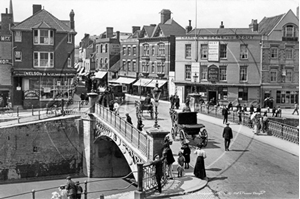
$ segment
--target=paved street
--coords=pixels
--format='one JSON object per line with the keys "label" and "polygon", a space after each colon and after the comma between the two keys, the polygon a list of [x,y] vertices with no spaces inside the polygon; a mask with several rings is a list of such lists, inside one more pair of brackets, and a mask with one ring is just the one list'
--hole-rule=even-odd
{"label": "paved street", "polygon": [[[282,150],[261,142],[252,136],[246,136],[241,131],[234,132],[234,138],[231,145],[231,152],[224,152],[224,145],[222,137],[223,125],[220,119],[215,119],[208,121],[200,120],[206,116],[198,113],[198,123],[204,123],[209,135],[209,141],[208,146],[204,149],[208,156],[205,162],[209,181],[208,185],[205,189],[205,194],[201,191],[197,194],[192,194],[197,197],[205,195],[206,197],[231,198],[239,198],[243,197],[256,198],[299,198],[299,157]],[[171,123],[169,115],[169,102],[160,102],[158,109],[159,113],[158,118],[158,122],[164,129],[171,130]],[[127,97],[131,101],[122,107],[121,115],[128,111],[132,117],[134,124],[136,124],[135,111],[132,101],[139,99],[135,97]],[[154,120],[150,120],[150,115],[145,113],[143,121],[146,127],[150,126],[154,124]],[[269,137],[288,145],[296,145],[278,138]],[[172,147],[174,155],[178,153],[179,146],[175,143]],[[190,164],[194,166],[196,157],[192,155]],[[233,126],[238,124],[230,124]]]}

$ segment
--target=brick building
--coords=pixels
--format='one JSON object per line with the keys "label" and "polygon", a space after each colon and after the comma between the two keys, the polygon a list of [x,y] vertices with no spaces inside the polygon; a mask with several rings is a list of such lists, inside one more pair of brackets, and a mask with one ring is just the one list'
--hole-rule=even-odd
{"label": "brick building", "polygon": [[8,104],[9,98],[11,97],[12,87],[12,81],[11,77],[12,67],[12,55],[11,53],[13,48],[12,43],[12,35],[10,31],[10,27],[14,25],[12,7],[12,3],[10,0],[10,7],[9,12],[6,8],[6,12],[1,14],[0,31],[0,107],[6,107]]}
{"label": "brick building", "polygon": [[55,103],[59,102],[63,99],[68,99],[72,89],[71,84],[76,72],[74,68],[74,51],[75,47],[74,40],[76,34],[75,29],[74,13],[73,10],[69,13],[70,20],[60,20],[44,9],[39,5],[33,5],[33,15],[12,27],[12,42],[14,46],[12,56],[13,70],[13,104],[26,108],[51,106]]}
{"label": "brick building", "polygon": [[139,80],[132,85],[138,87],[142,87],[142,94],[152,93],[150,92],[155,86],[157,80],[160,87],[164,88],[162,90],[161,98],[169,99],[169,85],[168,81],[171,82],[170,73],[175,72],[175,36],[185,34],[185,29],[176,22],[171,16],[171,10],[164,9],[160,12],[161,16],[161,21],[158,25],[152,24],[149,26],[143,26],[140,32],[139,47],[139,59],[140,57],[139,66]]}
{"label": "brick building", "polygon": [[203,97],[205,101],[209,101],[213,99],[214,103],[225,101],[238,101],[243,104],[246,103],[248,104],[260,99],[260,82],[261,78],[260,71],[260,35],[258,34],[257,25],[252,28],[225,28],[222,21],[219,28],[208,28],[193,29],[184,35],[176,36],[176,63],[174,83],[175,83],[173,90],[178,94],[179,98],[185,100],[188,94],[194,92],[200,93]]}
{"label": "brick building", "polygon": [[265,17],[259,24],[259,32],[262,36],[261,50],[262,52],[261,62],[262,68],[261,100],[263,101],[269,97],[274,100],[268,103],[266,102],[263,105],[271,107],[274,106],[279,106],[285,108],[289,108],[294,106],[293,103],[298,103],[299,93],[299,19],[290,9],[287,13],[271,17]]}

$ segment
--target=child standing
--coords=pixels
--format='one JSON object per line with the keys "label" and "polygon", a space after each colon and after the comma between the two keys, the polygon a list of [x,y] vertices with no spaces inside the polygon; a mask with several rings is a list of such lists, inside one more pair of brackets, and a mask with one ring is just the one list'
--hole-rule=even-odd
{"label": "child standing", "polygon": [[178,165],[177,169],[178,173],[178,178],[183,176],[183,174],[184,168],[183,168],[185,161],[185,159],[182,152],[181,151],[178,153],[178,157],[179,155],[177,162],[178,160]]}

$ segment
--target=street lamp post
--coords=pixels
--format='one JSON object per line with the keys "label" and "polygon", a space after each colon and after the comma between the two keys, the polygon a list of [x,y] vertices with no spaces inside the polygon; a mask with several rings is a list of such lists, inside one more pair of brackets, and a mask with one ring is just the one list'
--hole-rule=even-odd
{"label": "street lamp post", "polygon": [[159,101],[160,95],[161,95],[161,91],[158,87],[158,80],[156,80],[156,84],[154,89],[152,90],[152,94],[155,101],[155,121],[154,128],[159,128],[159,126],[157,120],[157,116],[158,114],[157,109]]}
{"label": "street lamp post", "polygon": [[194,92],[197,93],[196,83],[198,78],[197,73],[195,73],[194,77],[193,75],[194,81]]}

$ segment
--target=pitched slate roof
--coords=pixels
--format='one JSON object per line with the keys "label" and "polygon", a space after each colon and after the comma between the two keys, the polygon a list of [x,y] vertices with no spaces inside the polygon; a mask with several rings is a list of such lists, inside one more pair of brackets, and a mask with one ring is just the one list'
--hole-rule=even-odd
{"label": "pitched slate roof", "polygon": [[280,15],[272,17],[264,17],[262,20],[259,24],[259,32],[264,35],[265,35],[269,34],[276,25],[282,18],[285,15],[283,14]]}
{"label": "pitched slate roof", "polygon": [[[258,34],[257,32],[253,32],[250,28],[202,28],[200,29],[196,29],[196,34],[199,35],[233,35],[237,34],[238,35],[242,34],[245,35],[250,34],[248,35]],[[188,33],[186,34],[191,35],[195,35],[195,28]]]}
{"label": "pitched slate roof", "polygon": [[148,37],[151,37],[155,28],[155,26],[144,26],[141,32],[143,33],[145,31],[147,33]]}
{"label": "pitched slate roof", "polygon": [[32,28],[38,28],[36,27],[43,28],[52,28],[56,30],[58,32],[71,32],[71,30],[69,26],[67,24],[65,20],[63,21],[59,20],[46,10],[43,9],[23,21],[16,25],[11,28],[14,30],[32,30]]}
{"label": "pitched slate roof", "polygon": [[[186,30],[181,26],[174,20],[172,19],[167,20],[164,24],[161,24],[161,23],[157,25],[156,29],[158,29],[159,28],[162,32],[164,36],[177,35],[181,35],[186,33]],[[154,36],[154,35],[156,32],[154,31],[152,36]]]}

